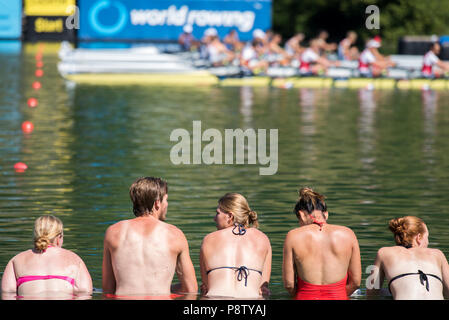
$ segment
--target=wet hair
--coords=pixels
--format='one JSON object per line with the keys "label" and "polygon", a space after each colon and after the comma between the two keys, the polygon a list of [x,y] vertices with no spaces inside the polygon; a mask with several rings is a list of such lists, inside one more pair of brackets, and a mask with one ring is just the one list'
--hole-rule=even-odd
{"label": "wet hair", "polygon": [[240,194],[236,193],[228,193],[221,197],[218,202],[218,206],[220,210],[226,213],[232,213],[235,223],[243,225],[244,227],[248,227],[252,225],[257,228],[258,226],[258,220],[257,213],[251,210],[247,201],[245,197]]}
{"label": "wet hair", "polygon": [[405,216],[403,217],[397,218],[390,220],[389,225],[389,230],[393,233],[396,244],[407,247],[411,247],[414,238],[419,234],[424,234],[426,230],[425,225],[423,220],[417,217],[413,216]]}
{"label": "wet hair", "polygon": [[151,212],[153,208],[154,204],[156,200],[162,201],[164,196],[168,193],[168,187],[166,182],[160,178],[148,177],[141,177],[136,180],[130,187],[129,192],[130,197],[133,204],[133,212],[136,217],[138,217]]}
{"label": "wet hair", "polygon": [[35,220],[34,229],[34,235],[33,240],[35,249],[42,252],[46,250],[50,244],[54,242],[55,238],[63,234],[63,226],[62,221],[58,218],[54,216],[50,215],[45,215],[40,217]]}
{"label": "wet hair", "polygon": [[299,216],[299,211],[302,211],[311,214],[316,210],[323,212],[327,212],[327,206],[324,200],[325,196],[318,193],[314,191],[309,187],[305,187],[299,190],[299,198],[294,208],[294,212],[298,218]]}

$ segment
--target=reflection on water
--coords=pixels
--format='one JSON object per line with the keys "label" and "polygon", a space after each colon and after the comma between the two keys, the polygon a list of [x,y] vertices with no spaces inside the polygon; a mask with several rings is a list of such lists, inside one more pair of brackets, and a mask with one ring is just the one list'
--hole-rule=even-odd
{"label": "reflection on water", "polygon": [[[33,48],[26,48],[22,55],[1,56],[5,62],[0,78],[0,270],[15,254],[30,248],[34,219],[39,215],[48,213],[58,215],[64,223],[65,237],[64,246],[83,258],[92,276],[94,287],[101,288],[101,272],[103,237],[106,227],[119,220],[133,217],[127,189],[138,176],[163,176],[169,183],[170,197],[167,221],[183,230],[189,242],[191,255],[199,281],[199,251],[203,237],[216,229],[213,219],[218,199],[226,192],[239,192],[246,196],[252,209],[258,212],[261,230],[270,238],[273,251],[272,275],[270,285],[271,299],[290,299],[282,285],[282,246],[287,232],[299,225],[292,211],[300,187],[307,185],[326,195],[330,212],[330,223],[342,224],[353,229],[358,237],[361,249],[363,271],[374,262],[377,249],[394,244],[387,226],[391,218],[409,214],[421,216],[426,222],[430,232],[430,245],[448,252],[449,236],[445,226],[449,223],[447,197],[449,165],[449,111],[447,107],[448,91],[423,91],[324,89],[299,89],[208,87],[171,88],[138,86],[119,87],[109,86],[78,86],[62,81],[56,70],[57,51],[47,50],[43,58],[45,75],[42,80],[42,89],[37,92],[31,87],[35,65]],[[175,165],[170,162],[170,133],[177,128],[184,128],[191,132],[193,120],[200,120],[203,128],[227,129],[242,128],[279,129],[279,169],[274,176],[260,176],[258,166],[244,165]],[[19,127],[24,120],[32,121],[36,129],[30,134],[24,135]],[[12,167],[18,161],[27,162],[29,169],[23,174],[15,173]],[[26,107],[26,100],[33,95],[39,100],[39,106],[33,109]],[[362,300],[367,274],[363,273],[361,293],[353,298]],[[91,299],[105,299],[98,289]]]}

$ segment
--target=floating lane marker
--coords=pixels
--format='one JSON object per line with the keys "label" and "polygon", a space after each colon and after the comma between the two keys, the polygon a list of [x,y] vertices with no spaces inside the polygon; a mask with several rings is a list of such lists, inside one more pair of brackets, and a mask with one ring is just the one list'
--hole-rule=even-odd
{"label": "floating lane marker", "polygon": [[18,172],[24,172],[28,167],[25,163],[21,162],[17,162],[14,166],[15,171]]}
{"label": "floating lane marker", "polygon": [[34,124],[30,121],[24,121],[22,124],[22,130],[23,132],[28,134],[32,132],[34,129]]}
{"label": "floating lane marker", "polygon": [[27,102],[28,106],[32,108],[37,107],[38,103],[38,100],[35,98],[29,98]]}
{"label": "floating lane marker", "polygon": [[38,90],[41,88],[41,83],[38,81],[34,81],[32,85],[33,89]]}

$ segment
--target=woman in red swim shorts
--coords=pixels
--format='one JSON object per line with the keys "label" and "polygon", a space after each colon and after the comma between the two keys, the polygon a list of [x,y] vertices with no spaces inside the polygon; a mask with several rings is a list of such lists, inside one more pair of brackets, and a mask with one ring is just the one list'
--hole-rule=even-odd
{"label": "woman in red swim shorts", "polygon": [[292,230],[287,234],[284,244],[283,259],[283,278],[284,286],[290,294],[298,300],[346,300],[360,286],[361,278],[361,264],[360,251],[357,238],[353,231],[346,227],[327,223],[328,215],[327,207],[323,196],[309,188],[301,188],[298,203],[297,201],[294,211],[299,221],[300,227]]}

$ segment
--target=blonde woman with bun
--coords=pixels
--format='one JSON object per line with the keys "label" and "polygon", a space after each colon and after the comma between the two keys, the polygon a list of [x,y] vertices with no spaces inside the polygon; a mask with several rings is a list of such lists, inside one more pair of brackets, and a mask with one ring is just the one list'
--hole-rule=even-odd
{"label": "blonde woman with bun", "polygon": [[428,248],[428,239],[429,233],[426,225],[422,219],[414,216],[404,216],[406,217],[396,218],[389,221],[389,229],[393,233],[396,246],[384,247],[378,250],[374,268],[367,282],[367,295],[378,294],[385,279],[389,280],[388,287],[390,292],[395,300],[438,300],[449,297],[449,266],[445,256],[439,249]]}
{"label": "blonde woman with bun", "polygon": [[258,218],[257,213],[251,210],[245,197],[237,193],[227,193],[219,200],[214,220],[218,230],[207,235],[203,240],[200,252],[200,267],[202,280],[201,293],[208,297],[260,298],[269,294],[268,285],[270,279],[272,255],[271,245],[267,236],[258,229]]}
{"label": "blonde woman with bun", "polygon": [[3,296],[8,294],[25,297],[27,296],[36,298],[81,295],[89,295],[92,291],[92,282],[91,277],[84,263],[80,257],[71,251],[62,248],[63,242],[63,225],[60,219],[54,216],[49,215],[45,215],[36,219],[34,227],[34,248],[20,253],[11,259],[4,270],[1,287]]}
{"label": "blonde woman with bun", "polygon": [[329,216],[324,196],[314,191],[310,188],[302,188],[299,193],[299,198],[295,206],[294,211],[300,226],[290,231],[285,238],[283,253],[283,280],[285,289],[297,300],[346,300],[360,286],[361,278],[361,261],[358,241],[353,231],[346,227],[327,223]]}

